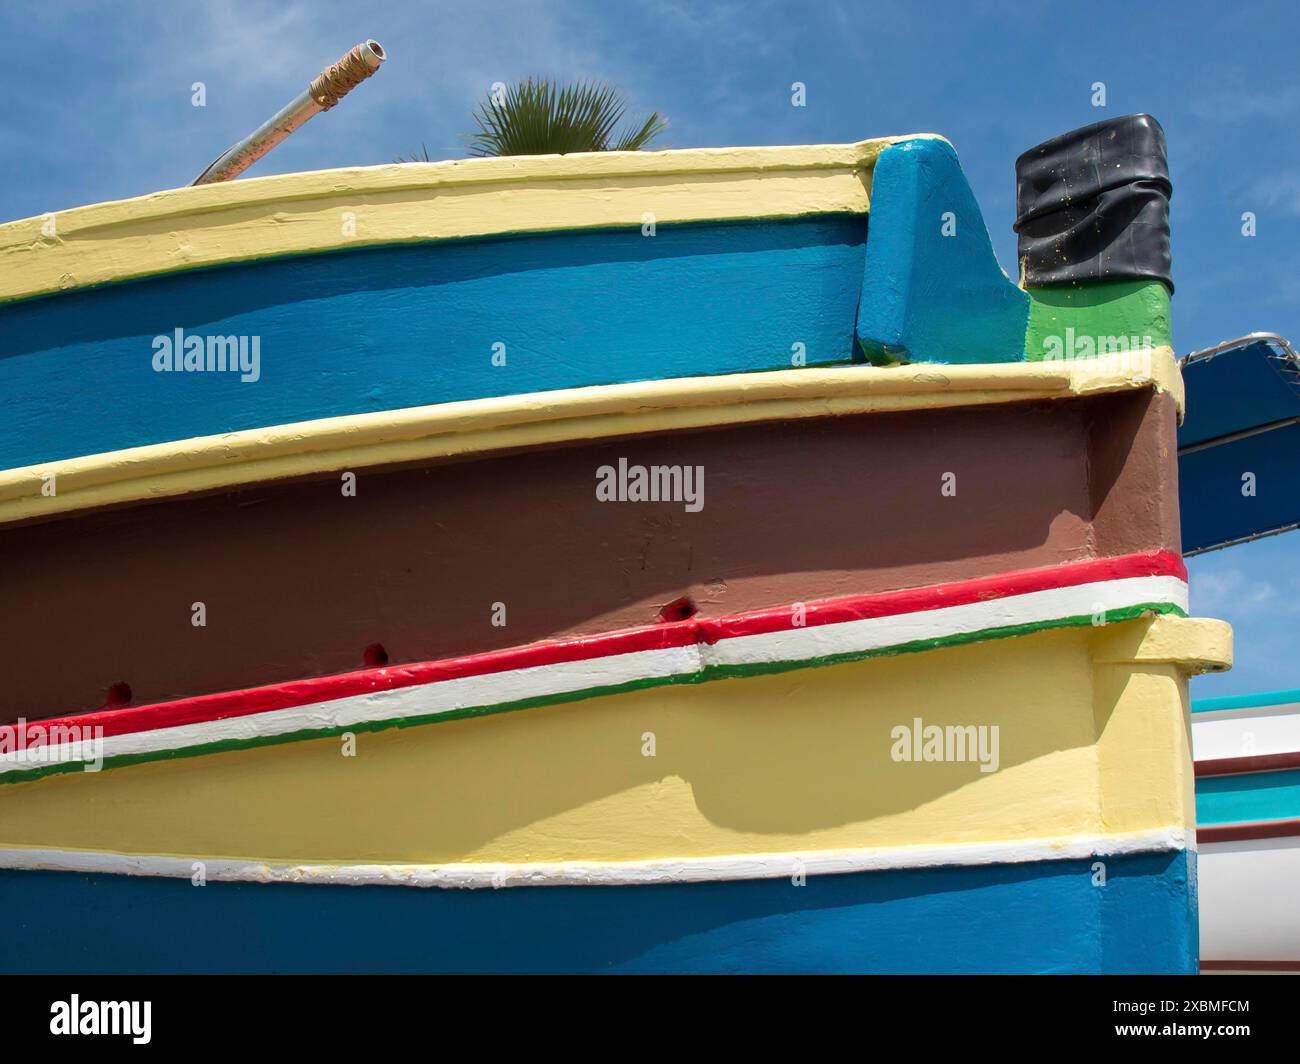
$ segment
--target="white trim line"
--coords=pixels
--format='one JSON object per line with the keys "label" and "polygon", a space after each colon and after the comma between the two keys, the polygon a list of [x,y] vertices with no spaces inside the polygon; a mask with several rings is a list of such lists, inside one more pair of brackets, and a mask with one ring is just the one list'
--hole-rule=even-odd
{"label": "white trim line", "polygon": [[[214,742],[245,741],[303,731],[320,731],[555,696],[645,679],[692,675],[708,667],[805,661],[826,656],[878,651],[908,643],[1085,615],[1148,603],[1172,604],[1187,612],[1188,590],[1185,581],[1171,575],[1113,579],[1014,595],[986,601],[867,619],[726,638],[712,645],[699,643],[666,649],[638,651],[444,680],[217,720],[103,738],[103,758],[181,749]],[[46,746],[0,754],[0,773],[38,768],[50,763],[61,746]]]}
{"label": "white trim line", "polygon": [[1243,708],[1191,714],[1193,753],[1196,763],[1212,763],[1218,760],[1291,754],[1300,751],[1300,705],[1293,703],[1287,705]]}
{"label": "white trim line", "polygon": [[396,864],[295,864],[78,851],[0,848],[0,869],[134,875],[192,879],[199,862],[207,881],[352,885],[391,885],[427,888],[475,889],[532,886],[615,886],[783,878],[802,872],[807,875],[827,875],[916,868],[960,867],[1113,857],[1149,852],[1195,850],[1194,834],[1180,827],[1106,835],[1079,835],[1057,840],[1040,839],[924,846],[885,847],[792,853],[673,858],[633,861],[497,864],[459,863],[440,865]]}
{"label": "white trim line", "polygon": [[1188,590],[1186,582],[1172,575],[1121,578],[1004,596],[993,600],[860,620],[722,640],[712,647],[704,647],[706,665],[740,665],[817,658],[833,655],[883,649],[919,641],[956,636],[1126,608],[1141,603],[1168,603],[1188,613]]}

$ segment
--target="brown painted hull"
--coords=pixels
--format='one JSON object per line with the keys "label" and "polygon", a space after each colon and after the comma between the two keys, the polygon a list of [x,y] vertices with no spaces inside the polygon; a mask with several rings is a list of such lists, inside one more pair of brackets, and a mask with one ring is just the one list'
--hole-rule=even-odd
{"label": "brown painted hull", "polygon": [[[382,643],[394,665],[654,623],[663,604],[688,595],[705,617],[1159,549],[1178,551],[1175,409],[1168,395],[1143,391],[1068,401],[826,418],[601,441],[408,468],[358,471],[356,497],[344,496],[338,475],[91,513],[0,529],[0,556],[8,560],[0,604],[0,642],[8,658],[0,721],[43,718],[98,708],[111,685],[125,681],[140,704],[358,669],[366,646]],[[680,502],[598,502],[595,470],[622,457],[630,463],[703,466],[704,509],[690,514]],[[955,473],[956,495],[942,494],[944,474]],[[207,625],[192,625],[192,607],[202,602]],[[506,625],[493,625],[496,603],[504,604]]]}

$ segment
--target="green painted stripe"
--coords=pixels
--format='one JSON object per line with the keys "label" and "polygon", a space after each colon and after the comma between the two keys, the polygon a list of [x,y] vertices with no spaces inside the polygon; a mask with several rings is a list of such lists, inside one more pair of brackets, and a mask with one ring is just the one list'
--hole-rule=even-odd
{"label": "green painted stripe", "polygon": [[[1122,339],[1138,347],[1148,336],[1152,347],[1172,346],[1172,336],[1169,292],[1161,282],[1140,280],[1031,288],[1027,290],[1031,300],[1025,347],[1027,361],[1041,361],[1051,358],[1063,358],[1068,361],[1087,356],[1087,345],[1089,341],[1094,352],[1100,353],[1099,341],[1111,342]],[[1073,350],[1067,349],[1067,341],[1072,341]]]}
{"label": "green painted stripe", "polygon": [[[373,732],[432,724],[581,701],[597,697],[651,688],[759,676],[970,644],[985,641],[1023,636],[1057,628],[1094,626],[1091,613],[1039,622],[990,628],[972,632],[907,642],[884,648],[850,652],[800,660],[731,665],[711,665],[693,673],[664,677],[652,677],[558,694],[535,697],[432,714],[390,719],[244,739],[230,739],[173,749],[115,756],[104,760],[103,769],[122,767],[160,760],[171,760],[360,732]],[[84,761],[74,761],[0,774],[0,784],[21,784],[47,776],[84,771]],[[1151,603],[1107,611],[1107,625],[1154,615],[1187,616],[1180,607],[1166,603]]]}

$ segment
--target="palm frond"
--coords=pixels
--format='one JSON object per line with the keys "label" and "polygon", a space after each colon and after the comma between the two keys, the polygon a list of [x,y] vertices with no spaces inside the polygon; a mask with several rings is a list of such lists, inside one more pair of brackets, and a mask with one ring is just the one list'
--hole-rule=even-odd
{"label": "palm frond", "polygon": [[412,162],[430,162],[431,160],[427,150],[427,146],[422,142],[419,152],[413,152],[408,155],[399,155],[393,161],[399,163]]}
{"label": "palm frond", "polygon": [[625,132],[621,139],[617,142],[612,150],[621,151],[636,151],[641,150],[667,128],[667,119],[658,112],[653,112],[645,121],[640,128]]}
{"label": "palm frond", "polygon": [[466,137],[471,155],[482,156],[553,154],[617,150],[640,150],[666,129],[666,119],[656,111],[640,125],[617,135],[616,131],[626,112],[626,102],[619,89],[604,83],[582,81],[566,85],[531,77],[507,87],[498,102],[490,97],[471,114],[478,129]]}

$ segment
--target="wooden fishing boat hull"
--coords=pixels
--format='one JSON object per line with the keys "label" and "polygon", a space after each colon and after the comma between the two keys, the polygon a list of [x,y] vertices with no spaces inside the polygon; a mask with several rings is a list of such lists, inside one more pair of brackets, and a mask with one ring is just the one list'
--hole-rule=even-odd
{"label": "wooden fishing boat hull", "polygon": [[[455,711],[375,731],[337,714],[376,711],[383,692],[303,704],[293,730],[257,738],[277,714],[214,706],[209,723],[164,728],[134,733],[136,756],[108,736],[102,772],[6,773],[3,838],[1,894],[24,915],[5,952],[10,969],[307,970],[1194,971],[1196,959],[1191,791],[1184,721],[1187,672],[1224,663],[1223,626],[1166,615],[1093,628],[1090,624],[816,667],[774,663],[770,634],[745,650],[725,639],[668,649],[692,668],[690,646],[757,660],[712,679],[696,665],[682,683],[628,684],[561,697],[536,695],[545,667],[486,674],[499,693],[483,712]],[[432,710],[451,684],[457,704],[469,699],[463,677],[390,690]],[[665,666],[634,650],[621,661],[585,662],[574,683],[633,664],[663,673]],[[75,900],[106,916],[50,935],[55,909]],[[934,726],[967,744],[962,752],[925,748]],[[820,650],[835,640],[834,624],[812,625]],[[350,926],[337,940],[319,930],[336,916]],[[160,931],[132,929],[145,910]]]}
{"label": "wooden fishing boat hull", "polygon": [[[982,219],[950,144],[923,134],[836,146],[625,153],[406,165],[276,177],[172,191],[0,225],[0,325],[6,340],[0,382],[12,408],[0,431],[0,467],[39,482],[61,460],[236,431],[546,390],[902,357],[985,363],[1024,359],[1028,298],[997,267]],[[935,196],[947,198],[957,229],[943,240],[918,218]],[[874,251],[866,252],[872,190],[879,192]]]}
{"label": "wooden fishing boat hull", "polygon": [[[0,963],[14,971],[880,971],[1190,972],[1198,958],[1187,677],[1230,662],[1227,626],[1189,617],[1178,529],[1175,438],[1182,384],[1167,341],[1167,272],[1110,256],[1062,293],[1058,228],[1086,207],[1047,155],[1022,182],[1028,290],[1005,277],[950,144],[919,135],[843,146],[499,160],[300,175],[172,192],[0,226],[0,386],[15,397],[0,433],[0,553],[25,559],[6,571],[0,632],[21,657],[0,718],[0,901],[21,916]],[[1161,177],[1139,183],[1146,238],[1123,241],[1126,255],[1160,245]],[[1141,140],[1163,167],[1159,125],[1135,115],[1129,137],[1087,130],[1103,153]],[[1101,332],[1138,314],[1136,349],[1096,358]],[[1082,328],[1090,354],[1052,353]],[[1126,199],[1107,188],[1097,210]]]}
{"label": "wooden fishing boat hull", "polygon": [[[507,469],[521,453],[388,471],[345,499],[332,475],[12,524],[11,533],[53,546],[76,533],[163,566],[164,587],[201,567],[187,544],[233,544],[230,578],[244,592],[223,605],[240,631],[273,602],[235,575],[253,554],[258,514],[282,514],[267,525],[267,546],[326,527],[312,507],[320,491],[324,515],[367,498],[396,498],[392,527],[412,523],[422,477],[440,504],[427,527],[509,528],[511,514],[568,499],[554,519],[600,550],[580,583],[588,595],[537,621],[546,638],[424,662],[404,649],[469,636],[417,595],[401,660],[359,672],[320,668],[307,648],[337,645],[339,654],[379,628],[338,628],[338,613],[281,640],[292,675],[253,687],[215,691],[161,626],[154,659],[141,659],[142,705],[32,718],[0,732],[0,895],[26,908],[7,963],[16,970],[1193,971],[1197,954],[1186,676],[1229,659],[1226,627],[1189,618],[1168,467],[1177,376],[1116,373],[1101,363],[1002,372],[994,390],[980,370],[950,370],[943,383],[860,368],[874,382],[855,401],[886,406],[825,420],[816,398],[806,416],[746,424],[733,406],[710,405],[707,417],[734,427],[531,450],[519,481],[546,493],[511,497]],[[707,505],[692,513],[680,502],[596,501],[596,464],[625,454],[703,461]],[[401,571],[382,505],[345,537],[368,570]],[[669,595],[698,592],[696,560],[717,562],[729,591],[700,596],[691,616],[647,615]],[[105,915],[52,941],[41,908],[77,902]],[[655,559],[653,580],[590,598],[634,558]],[[302,915],[344,919],[356,931],[324,943]],[[944,467],[964,438],[971,464],[956,463],[958,494],[942,493]],[[746,529],[768,518],[782,534],[742,549]],[[855,461],[890,441],[905,445],[888,465]],[[68,668],[69,690],[90,691],[95,671]],[[833,455],[826,480],[808,475],[807,455]],[[751,484],[779,485],[744,517]],[[889,503],[875,508],[835,507],[835,495]],[[977,499],[952,523],[932,508]],[[493,484],[495,517],[471,506]],[[147,904],[158,929],[128,929]],[[87,730],[101,771],[85,771]],[[902,557],[886,546],[918,528]],[[1020,530],[1052,531],[1031,549]]]}
{"label": "wooden fishing boat hull", "polygon": [[[1177,400],[1165,390],[1123,389],[1123,375],[1108,378],[1111,391],[1063,400],[948,406],[974,394],[956,387],[908,396],[886,372],[860,367],[894,386],[886,410],[820,418],[826,397],[809,398],[800,417],[709,425],[633,436],[618,435],[521,450],[540,426],[529,421],[491,441],[501,449],[405,464],[356,466],[350,445],[340,456],[308,450],[303,457],[351,467],[355,494],[345,494],[346,473],[324,471],[173,499],[0,525],[0,554],[26,559],[0,600],[0,637],[27,666],[9,677],[0,723],[98,710],[115,684],[127,683],[137,706],[356,670],[376,644],[393,667],[520,646],[540,640],[588,638],[658,622],[673,602],[702,621],[816,602],[1178,549],[1176,509],[1160,486],[1169,476]],[[602,501],[600,470],[651,468],[698,472],[698,509],[687,499]],[[767,408],[738,386],[733,405],[703,408],[700,419],[767,417]],[[618,431],[646,399],[636,392],[582,433]],[[228,436],[218,442],[219,474],[257,473],[262,461],[234,465]],[[569,424],[590,396],[550,396],[559,424]],[[59,497],[35,501],[38,508],[77,502],[77,481],[65,475]],[[157,483],[152,475],[108,484],[145,493]],[[1060,394],[1047,377],[1038,395]]]}
{"label": "wooden fishing boat hull", "polygon": [[1234,696],[1198,701],[1192,719],[1196,761],[1201,888],[1200,899],[1203,971],[1300,971],[1300,921],[1294,910],[1295,885],[1300,881],[1300,705],[1293,691],[1254,696]]}
{"label": "wooden fishing boat hull", "polygon": [[840,147],[643,153],[407,165],[278,177],[180,190],[0,226],[0,326],[6,338],[0,386],[15,407],[0,432],[0,469],[226,432],[461,400],[657,378],[777,368],[849,360],[864,272],[868,190],[882,141]]}

